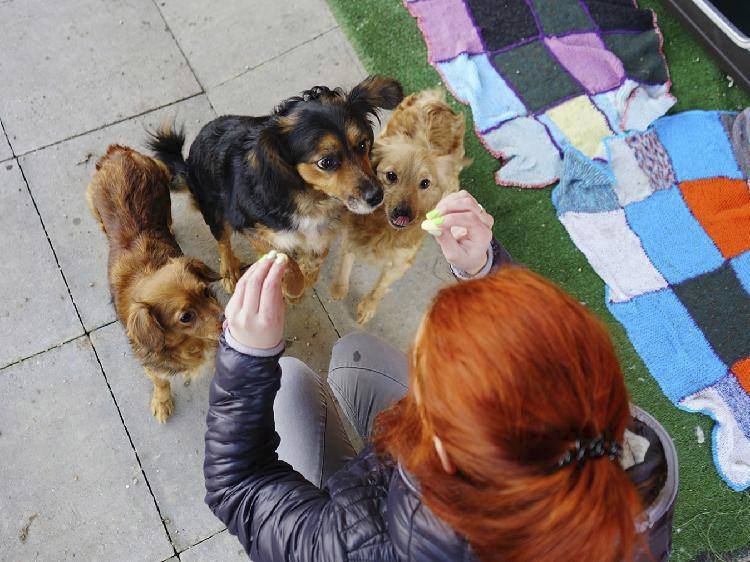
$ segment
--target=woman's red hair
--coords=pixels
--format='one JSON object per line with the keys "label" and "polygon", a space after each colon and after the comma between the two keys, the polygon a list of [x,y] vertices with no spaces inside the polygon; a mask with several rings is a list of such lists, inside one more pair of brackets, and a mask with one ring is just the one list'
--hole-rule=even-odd
{"label": "woman's red hair", "polygon": [[[557,469],[556,462],[581,438],[592,438],[604,433],[621,443],[629,418],[629,399],[612,343],[604,326],[578,302],[551,283],[526,269],[511,267],[483,279],[453,285],[439,292],[425,318],[411,356],[411,387],[406,397],[377,418],[374,438],[379,452],[398,458],[419,481],[426,505],[468,540],[481,561],[589,560],[599,562],[633,559],[638,541],[634,523],[643,509],[636,490],[621,467],[606,457]],[[433,436],[438,436],[457,469],[456,475],[445,473],[433,445]]]}

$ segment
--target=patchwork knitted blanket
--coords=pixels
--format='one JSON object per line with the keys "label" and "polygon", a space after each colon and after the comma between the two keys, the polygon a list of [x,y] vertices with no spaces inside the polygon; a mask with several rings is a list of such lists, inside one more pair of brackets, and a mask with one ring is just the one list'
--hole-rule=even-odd
{"label": "patchwork knitted blanket", "polygon": [[471,105],[477,135],[489,152],[506,163],[496,174],[496,182],[501,185],[540,187],[554,183],[559,177],[565,148],[571,145],[589,157],[604,158],[603,138],[629,130],[642,130],[671,107],[676,100],[669,94],[670,81],[666,63],[661,52],[662,39],[652,11],[637,9],[634,0],[404,0],[406,7],[416,19],[426,41],[430,63],[439,71],[445,84],[460,102]]}
{"label": "patchwork knitted blanket", "polygon": [[750,487],[750,191],[748,180],[750,173],[750,109],[743,113],[693,111],[659,119],[645,132],[630,133],[606,139],[610,163],[596,163],[574,149],[567,150],[561,182],[552,195],[559,219],[607,286],[607,306],[621,324],[666,396],[681,409],[708,414],[715,420],[713,435],[714,460],[722,477],[735,491]]}

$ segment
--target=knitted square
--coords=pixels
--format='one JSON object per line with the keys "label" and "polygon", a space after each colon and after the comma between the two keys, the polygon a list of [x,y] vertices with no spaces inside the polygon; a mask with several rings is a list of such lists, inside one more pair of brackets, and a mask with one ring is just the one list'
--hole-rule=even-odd
{"label": "knitted square", "polygon": [[550,52],[541,41],[537,40],[531,43],[520,46],[508,51],[497,53],[492,58],[493,65],[509,84],[532,112],[536,112],[579,94],[583,94],[584,90],[552,56]]}
{"label": "knitted square", "polygon": [[525,0],[497,0],[489,2],[485,0],[465,0],[473,16],[474,21],[479,30],[484,42],[487,51],[494,51],[508,47],[530,38],[539,36],[540,31],[537,26],[534,15]]}
{"label": "knitted square", "polygon": [[651,30],[639,34],[625,33],[615,33],[604,35],[603,40],[608,49],[620,58],[624,66],[627,76],[636,81],[647,84],[660,84],[669,81],[669,76],[667,67],[661,52],[661,37],[658,32]]}
{"label": "knitted square", "polygon": [[410,8],[414,16],[419,18],[420,26],[430,30],[434,35],[434,39],[428,43],[428,57],[431,62],[449,60],[463,53],[474,54],[483,53],[485,49],[478,31],[462,0],[424,0],[414,3]]}
{"label": "knitted square", "polygon": [[715,270],[673,286],[674,291],[690,313],[695,322],[703,332],[718,356],[729,366],[750,357],[750,296],[742,287],[730,264],[726,263]]}
{"label": "knitted square", "polygon": [[665,119],[655,122],[654,128],[662,144],[669,154],[678,182],[715,177],[724,177],[734,179],[742,179],[743,175],[736,161],[732,147],[724,128],[717,114],[712,112],[691,111],[683,114],[679,120]]}
{"label": "knitted square", "polygon": [[565,134],[571,145],[590,158],[603,155],[604,151],[602,139],[614,133],[603,114],[597,109],[587,95],[576,97],[548,110],[545,115]]}
{"label": "knitted square", "polygon": [[608,50],[600,38],[595,33],[577,33],[558,37],[545,38],[545,43],[558,61],[589,93],[594,94],[614,89],[621,85],[625,77],[624,66],[617,56]]}
{"label": "knitted square", "polygon": [[677,181],[670,158],[655,132],[649,131],[642,134],[634,134],[626,137],[625,141],[632,151],[641,169],[647,176],[653,190],[667,189],[676,185]]}
{"label": "knitted square", "polygon": [[644,249],[658,271],[672,284],[713,271],[722,265],[725,260],[710,238],[689,210],[678,189],[670,189],[656,192],[647,199],[633,203],[625,207],[626,217],[632,229],[641,240]]}
{"label": "knitted square", "polygon": [[710,178],[708,179],[682,182],[680,186],[685,200],[693,214],[713,240],[725,258],[732,258],[750,249],[750,190],[746,181],[721,178]]}
{"label": "knitted square", "polygon": [[635,10],[633,0],[583,0],[591,17],[602,31],[616,30],[645,31],[653,28],[654,20],[653,13],[649,10]]}
{"label": "knitted square", "polygon": [[592,31],[596,29],[596,25],[584,9],[583,5],[577,0],[557,0],[553,3],[548,0],[531,0],[537,15],[538,22],[544,35],[549,36],[562,35],[579,31]]}

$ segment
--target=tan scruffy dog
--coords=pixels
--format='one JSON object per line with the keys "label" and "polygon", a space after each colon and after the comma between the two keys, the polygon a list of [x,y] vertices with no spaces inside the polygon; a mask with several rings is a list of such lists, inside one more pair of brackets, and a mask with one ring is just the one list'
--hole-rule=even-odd
{"label": "tan scruffy dog", "polygon": [[469,162],[464,156],[463,138],[465,130],[464,116],[454,113],[445,101],[445,93],[440,90],[429,90],[410,95],[396,108],[384,130],[375,141],[373,148],[373,162],[385,190],[383,212],[377,211],[370,215],[347,214],[343,219],[341,259],[336,277],[331,287],[331,296],[337,300],[344,298],[348,292],[351,270],[356,256],[381,265],[382,269],[375,287],[358,304],[357,321],[362,325],[373,317],[381,300],[392,283],[401,278],[412,264],[426,234],[420,227],[421,220],[445,195],[459,190],[459,173]]}
{"label": "tan scruffy dog", "polygon": [[125,327],[135,356],[141,361],[154,386],[150,409],[159,422],[166,422],[174,408],[169,379],[180,372],[188,379],[217,346],[222,310],[208,284],[220,278],[201,261],[184,256],[171,231],[170,175],[166,166],[151,158],[126,147],[112,145],[96,166],[97,170],[88,188],[87,197],[92,214],[99,222],[109,242],[109,283],[118,317]]}

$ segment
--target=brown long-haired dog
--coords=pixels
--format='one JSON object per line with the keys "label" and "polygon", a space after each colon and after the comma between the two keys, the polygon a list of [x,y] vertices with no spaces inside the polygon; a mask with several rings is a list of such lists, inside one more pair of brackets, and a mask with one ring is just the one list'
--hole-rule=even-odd
{"label": "brown long-haired dog", "polygon": [[217,344],[222,310],[209,286],[210,282],[218,280],[218,275],[199,260],[184,256],[171,231],[170,175],[166,166],[151,158],[126,147],[112,145],[96,166],[96,171],[87,191],[87,199],[92,213],[99,222],[109,242],[109,277],[110,289],[118,317],[125,327],[134,354],[141,362],[154,386],[150,409],[159,422],[165,422],[174,409],[169,378],[180,372],[188,379]]}
{"label": "brown long-haired dog", "polygon": [[401,278],[412,264],[426,234],[420,227],[421,220],[445,195],[459,190],[459,173],[469,162],[464,156],[463,138],[465,130],[464,116],[455,113],[445,102],[445,93],[440,90],[429,90],[412,94],[403,100],[393,113],[384,130],[374,142],[373,159],[378,176],[385,188],[384,211],[366,215],[347,214],[343,221],[341,259],[336,277],[331,287],[331,294],[334,299],[341,299],[348,293],[350,273],[356,256],[381,265],[382,269],[375,286],[358,305],[357,321],[364,324],[373,317],[381,300],[392,283]]}

